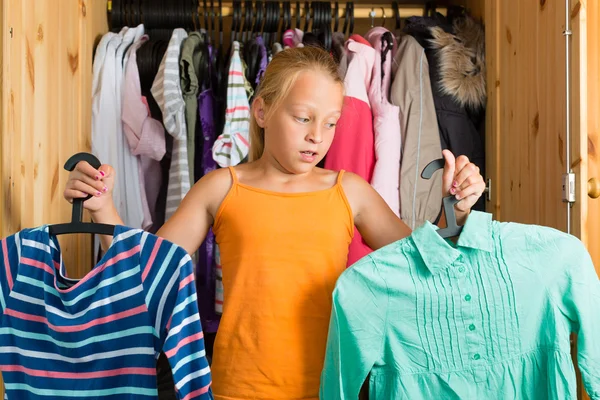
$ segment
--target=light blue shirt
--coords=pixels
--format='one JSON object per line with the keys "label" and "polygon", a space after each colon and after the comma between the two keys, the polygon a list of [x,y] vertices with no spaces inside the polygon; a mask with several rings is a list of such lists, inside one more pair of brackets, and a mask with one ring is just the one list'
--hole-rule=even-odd
{"label": "light blue shirt", "polygon": [[363,383],[368,376],[370,400],[493,399],[576,399],[576,378],[570,352],[570,333],[578,333],[578,361],[586,388],[592,399],[600,399],[600,284],[587,250],[577,238],[546,227],[492,221],[491,214],[472,212],[456,245],[440,237],[430,222],[415,230],[411,236],[376,251],[356,263],[343,273],[336,284],[325,362],[321,381],[320,398],[325,400],[356,399]]}

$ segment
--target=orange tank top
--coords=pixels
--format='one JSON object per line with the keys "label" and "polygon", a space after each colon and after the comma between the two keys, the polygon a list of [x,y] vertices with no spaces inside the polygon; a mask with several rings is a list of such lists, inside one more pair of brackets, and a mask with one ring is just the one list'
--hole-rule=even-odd
{"label": "orange tank top", "polygon": [[323,364],[332,303],[332,294],[336,281],[346,266],[349,245],[354,232],[352,212],[341,185],[343,170],[339,174],[337,183],[330,189],[304,193],[279,193],[248,186],[238,182],[234,168],[229,167],[234,182],[217,213],[213,229],[220,249],[224,296],[224,308],[215,343],[212,366],[213,389],[216,400],[264,399],[318,399],[320,376]]}

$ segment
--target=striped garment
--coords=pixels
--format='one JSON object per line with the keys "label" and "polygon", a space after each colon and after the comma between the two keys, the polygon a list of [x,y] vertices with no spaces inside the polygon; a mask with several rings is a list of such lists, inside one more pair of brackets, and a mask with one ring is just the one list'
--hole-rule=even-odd
{"label": "striped garment", "polygon": [[246,89],[247,83],[244,73],[243,62],[240,56],[240,43],[234,40],[229,70],[227,93],[227,107],[225,117],[225,122],[223,133],[219,135],[214,144],[212,149],[213,153],[213,158],[221,167],[234,166],[242,162],[247,156],[249,152],[249,138],[250,110],[248,96]]}
{"label": "striped garment", "polygon": [[182,42],[188,35],[184,29],[176,28],[173,32],[166,51],[160,65],[151,89],[152,94],[162,112],[164,125],[168,133],[174,138],[168,184],[165,221],[171,217],[191,187],[187,149],[187,132],[185,116],[185,104],[180,84],[180,77],[179,60]]}
{"label": "striped garment", "polygon": [[4,379],[7,398],[11,400],[48,399],[157,399],[156,360],[163,350],[171,363],[178,399],[212,399],[211,374],[205,355],[204,340],[198,310],[192,262],[188,254],[180,247],[141,230],[117,226],[111,246],[97,266],[81,280],[67,279],[58,240],[50,235],[47,226],[35,229],[26,229],[0,241],[0,369]]}

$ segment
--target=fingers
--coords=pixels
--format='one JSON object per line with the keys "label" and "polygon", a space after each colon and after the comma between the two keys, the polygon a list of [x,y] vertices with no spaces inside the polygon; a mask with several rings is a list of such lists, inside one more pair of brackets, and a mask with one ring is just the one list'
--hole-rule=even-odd
{"label": "fingers", "polygon": [[485,189],[485,183],[479,174],[478,176],[471,176],[466,179],[463,184],[459,189],[456,194],[456,198],[459,200],[465,199],[470,196],[473,195],[479,198],[483,193]]}
{"label": "fingers", "polygon": [[445,160],[445,164],[443,172],[442,180],[444,193],[446,193],[451,187],[456,169],[455,160],[454,156],[451,152],[447,150],[443,150],[442,154]]}
{"label": "fingers", "polygon": [[70,178],[70,182],[81,182],[90,187],[93,188],[94,193],[85,192],[87,193],[95,195],[95,192],[106,193],[108,189],[104,182],[100,181],[96,181],[95,178],[91,178],[87,175],[83,175],[83,174],[79,172],[74,172]]}
{"label": "fingers", "polygon": [[472,176],[474,176],[478,178],[481,177],[479,168],[474,164],[470,162],[468,158],[464,156],[457,157],[456,166],[456,175],[453,182],[452,186],[456,188],[464,188],[464,184],[466,179]]}
{"label": "fingers", "polygon": [[80,198],[85,197],[89,195],[98,197],[107,191],[105,187],[100,189],[97,188],[98,185],[103,186],[101,182],[92,182],[93,184],[86,183],[85,180],[90,178],[84,177],[83,180],[71,180],[67,185],[65,192],[65,197],[70,198],[67,196],[67,192],[75,194],[77,196],[71,196],[72,199],[73,197]]}
{"label": "fingers", "polygon": [[480,195],[470,195],[457,203],[455,206],[456,209],[463,212],[466,212],[470,210],[480,198]]}
{"label": "fingers", "polygon": [[75,170],[97,181],[103,179],[106,174],[107,173],[102,170],[102,166],[100,170],[99,170],[92,167],[89,163],[85,161],[80,161],[76,166]]}

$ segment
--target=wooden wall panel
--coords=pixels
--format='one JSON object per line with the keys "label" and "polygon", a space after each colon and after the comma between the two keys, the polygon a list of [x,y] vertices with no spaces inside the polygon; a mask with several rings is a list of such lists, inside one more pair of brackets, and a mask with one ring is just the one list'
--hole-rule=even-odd
{"label": "wooden wall panel", "polygon": [[[93,47],[97,37],[107,31],[106,14],[106,2],[102,0],[61,0],[59,4],[52,0],[2,1],[2,4],[2,127],[0,139],[0,237],[5,237],[23,228],[71,220],[71,207],[61,196],[68,176],[62,165],[73,153],[90,150],[92,59]],[[91,267],[91,246],[89,235],[67,235],[59,238],[70,277],[82,277]],[[0,398],[4,397],[0,379]]]}
{"label": "wooden wall panel", "polygon": [[[52,1],[27,0],[19,2],[5,2],[4,26],[14,34],[4,36],[3,98],[5,102],[2,135],[2,202],[3,214],[0,233],[4,236],[24,228],[47,223],[53,223],[70,220],[70,207],[61,196],[68,175],[62,166],[71,154],[90,149],[92,56],[93,46],[96,37],[107,30],[105,10],[100,1],[67,0],[59,7]],[[66,236],[61,238],[66,261],[72,275],[81,275],[89,264],[89,237]]]}
{"label": "wooden wall panel", "polygon": [[561,32],[564,27],[564,2],[556,2],[511,1],[488,0],[486,7],[488,82],[488,92],[491,98],[488,108],[488,127],[492,130],[487,136],[489,176],[493,182],[492,204],[490,208],[498,219],[545,225],[566,230],[566,206],[561,200],[561,176],[565,168],[565,94],[564,39]]}
{"label": "wooden wall panel", "polygon": [[[588,58],[587,65],[587,81],[586,85],[588,89],[587,106],[587,116],[589,144],[588,153],[588,177],[600,180],[600,57],[600,5],[597,1],[587,0],[587,8],[587,54]],[[588,236],[589,248],[595,263],[598,274],[600,277],[600,199],[588,199],[590,203],[584,226]]]}

